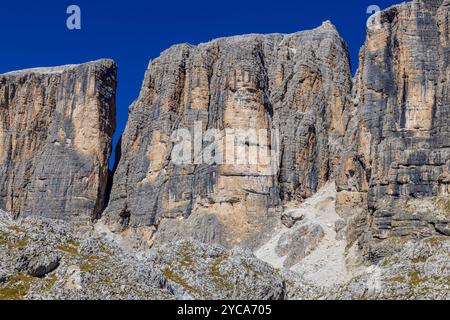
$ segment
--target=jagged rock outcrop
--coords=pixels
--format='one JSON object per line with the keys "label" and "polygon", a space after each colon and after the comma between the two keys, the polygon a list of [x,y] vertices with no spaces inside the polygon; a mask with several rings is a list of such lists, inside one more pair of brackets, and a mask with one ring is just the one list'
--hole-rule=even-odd
{"label": "jagged rock outcrop", "polygon": [[[208,243],[219,243],[231,246],[238,243],[252,247],[272,229],[274,210],[284,203],[302,200],[310,196],[335,176],[342,148],[338,142],[343,138],[348,120],[345,110],[351,86],[351,78],[347,48],[332,24],[327,22],[317,29],[286,35],[251,35],[220,39],[196,46],[180,45],[172,47],[151,63],[147,72],[139,98],[130,108],[129,121],[121,141],[120,160],[115,171],[110,201],[104,218],[114,230],[145,241],[147,245],[179,238],[192,238]],[[179,135],[187,135],[187,155],[183,154],[183,164],[177,164],[174,155],[179,155]],[[252,151],[262,150],[257,159],[239,163],[238,156]],[[260,129],[259,137],[239,137],[239,130]],[[216,129],[216,136],[201,135],[211,129]],[[218,148],[210,148],[212,141],[217,141]],[[229,131],[234,133],[229,144]]]}
{"label": "jagged rock outcrop", "polygon": [[450,2],[446,0],[416,0],[391,7],[375,17],[374,22],[368,29],[366,42],[360,53],[360,66],[354,80],[353,92],[355,108],[347,108],[354,120],[347,133],[348,145],[352,145],[353,150],[343,162],[342,175],[338,182],[341,191],[340,198],[345,211],[353,210],[348,202],[367,203],[369,215],[364,219],[362,211],[353,226],[363,235],[363,243],[370,247],[368,255],[375,260],[389,251],[385,246],[391,246],[393,239],[407,237],[422,238],[440,234],[449,235],[450,213],[449,209],[450,145],[450,125],[449,70],[450,47],[449,14]]}
{"label": "jagged rock outcrop", "polygon": [[111,141],[115,128],[116,64],[109,60],[100,60],[84,64],[50,68],[42,68],[19,71],[0,75],[0,208],[12,212],[15,217],[38,215],[51,218],[69,220],[79,225],[87,223],[98,216],[103,209],[108,175],[108,161],[111,149]]}
{"label": "jagged rock outcrop", "polygon": [[109,300],[122,299],[165,300],[174,299],[219,299],[268,300],[285,298],[284,280],[273,268],[254,257],[251,252],[236,250],[228,251],[222,247],[202,244],[188,241],[171,243],[159,248],[138,252],[125,250],[117,243],[115,237],[96,229],[78,237],[71,223],[34,216],[16,220],[0,210],[0,300],[42,300],[83,299],[92,300],[105,299]]}
{"label": "jagged rock outcrop", "polygon": [[[21,71],[0,76],[0,209],[11,210],[12,216],[0,210],[0,299],[173,299],[449,299],[450,174],[449,27],[450,0],[417,0],[395,6],[376,15],[367,32],[367,40],[360,54],[360,66],[352,84],[346,44],[328,21],[319,28],[289,35],[250,35],[219,39],[196,46],[180,45],[170,48],[149,65],[139,98],[130,108],[129,121],[117,152],[117,164],[109,182],[107,164],[114,125],[115,63],[103,60],[82,65]],[[71,228],[98,218],[109,199],[103,218],[80,236]],[[237,245],[254,249],[256,257],[242,247],[229,250],[217,243],[230,247]]]}

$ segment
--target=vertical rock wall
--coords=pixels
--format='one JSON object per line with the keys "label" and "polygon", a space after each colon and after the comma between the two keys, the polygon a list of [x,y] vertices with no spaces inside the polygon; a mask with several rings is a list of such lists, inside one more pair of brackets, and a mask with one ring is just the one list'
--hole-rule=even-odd
{"label": "vertical rock wall", "polygon": [[[140,230],[138,237],[149,241],[164,241],[182,237],[191,237],[207,242],[217,242],[230,245],[241,243],[253,245],[271,229],[274,209],[285,203],[307,198],[334,176],[340,150],[339,140],[344,136],[347,119],[344,110],[351,84],[347,47],[333,26],[328,22],[315,30],[286,35],[251,35],[220,39],[197,46],[181,45],[172,47],[151,63],[147,72],[139,98],[130,108],[129,121],[121,142],[121,159],[115,172],[110,204],[105,212],[106,220],[118,231],[131,227]],[[215,129],[223,135],[229,130],[261,129],[266,139],[236,141],[232,148],[224,142],[227,138],[220,139],[224,158],[237,156],[240,152],[249,153],[252,147],[265,148],[277,156],[271,160],[243,163],[236,161],[222,163],[199,161],[197,157],[202,148],[193,147],[186,165],[177,165],[172,157],[174,149],[173,133],[177,130],[186,130],[191,133],[192,141],[197,140],[195,126],[204,130]],[[271,136],[278,136],[278,143],[272,141]],[[204,140],[203,149],[209,145]]]}
{"label": "vertical rock wall", "polygon": [[104,206],[105,192],[108,175],[108,161],[111,148],[111,141],[115,128],[115,108],[116,64],[106,59],[85,64],[51,68],[32,69],[0,75],[0,208],[12,212],[16,218],[31,215],[37,215],[70,221],[76,224],[85,224],[98,217]]}
{"label": "vertical rock wall", "polygon": [[440,208],[435,203],[449,201],[450,144],[449,53],[449,1],[427,1],[417,0],[389,8],[379,15],[379,22],[368,29],[366,42],[360,53],[360,67],[355,77],[353,91],[355,106],[353,117],[355,121],[347,133],[349,141],[355,141],[341,171],[345,177],[338,182],[343,193],[362,192],[367,194],[367,202],[370,215],[366,222],[367,231],[364,235],[366,242],[408,237],[424,237],[439,233],[450,234],[448,227],[450,213],[446,207]]}

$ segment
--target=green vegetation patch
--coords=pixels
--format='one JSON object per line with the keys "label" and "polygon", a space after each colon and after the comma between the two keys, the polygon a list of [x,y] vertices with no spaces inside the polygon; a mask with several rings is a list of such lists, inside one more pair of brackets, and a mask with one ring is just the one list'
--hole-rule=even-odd
{"label": "green vegetation patch", "polygon": [[9,233],[2,231],[0,231],[0,245],[6,246],[10,249],[20,249],[26,247],[28,243],[28,237],[24,236],[17,237],[17,236],[9,234]]}
{"label": "green vegetation patch", "polygon": [[411,261],[413,264],[424,263],[429,259],[426,257],[415,257],[417,258],[413,258]]}
{"label": "green vegetation patch", "polygon": [[243,260],[242,263],[243,267],[249,272],[253,273],[256,277],[259,277],[263,275],[262,273],[255,270],[252,265],[245,260]]}
{"label": "green vegetation patch", "polygon": [[429,279],[420,277],[420,273],[416,270],[415,269],[409,272],[409,274],[410,281],[410,285],[415,286],[416,286],[424,282],[427,282],[428,280]]}
{"label": "green vegetation patch", "polygon": [[18,233],[25,233],[26,231],[24,229],[17,226],[8,226],[7,229]]}
{"label": "green vegetation patch", "polygon": [[37,279],[26,275],[21,273],[12,276],[4,286],[0,290],[0,300],[22,300],[27,294],[32,284],[37,281]]}
{"label": "green vegetation patch", "polygon": [[448,237],[441,237],[435,236],[437,237],[431,237],[424,240],[425,243],[430,244],[435,246],[440,245],[444,242],[448,240]]}
{"label": "green vegetation patch", "polygon": [[99,267],[95,264],[91,263],[83,263],[79,265],[81,272],[92,272],[98,268]]}
{"label": "green vegetation patch", "polygon": [[78,250],[77,247],[74,246],[69,244],[59,244],[57,247],[57,249],[68,254],[77,256],[81,256],[81,255]]}
{"label": "green vegetation patch", "polygon": [[78,248],[80,245],[81,244],[77,241],[72,239],[68,239],[66,243],[71,246]]}
{"label": "green vegetation patch", "polygon": [[108,262],[106,258],[101,257],[97,256],[82,256],[83,260],[84,259],[83,263],[80,264],[80,270],[83,272],[93,272],[93,271],[104,267],[104,263]]}
{"label": "green vegetation patch", "polygon": [[192,286],[185,280],[181,277],[177,275],[174,271],[167,267],[163,271],[163,275],[168,279],[180,285],[190,292],[191,293],[195,294],[199,294],[199,290],[196,288]]}
{"label": "green vegetation patch", "polygon": [[438,197],[433,199],[433,203],[435,207],[441,210],[446,216],[450,217],[450,199],[447,197]]}
{"label": "green vegetation patch", "polygon": [[179,249],[177,252],[177,255],[182,258],[180,262],[181,266],[186,267],[188,268],[193,266],[194,264],[192,259],[191,254],[195,250],[192,245],[191,243],[184,243]]}
{"label": "green vegetation patch", "polygon": [[32,277],[22,273],[19,273],[9,278],[7,282],[0,288],[0,300],[23,300],[30,290],[31,286],[36,285],[41,285],[42,290],[47,291],[52,289],[57,280],[56,274],[49,275],[45,278],[38,278]]}
{"label": "green vegetation patch", "polygon": [[52,289],[55,284],[57,280],[57,278],[56,274],[52,274],[52,275],[45,277],[47,278],[42,279],[42,281],[44,281],[45,286],[45,290],[50,291],[48,290]]}
{"label": "green vegetation patch", "polygon": [[222,273],[220,270],[221,265],[228,259],[228,255],[223,255],[214,260],[214,261],[210,269],[209,274],[212,278],[212,284],[219,288],[230,290],[233,287],[230,281],[230,278],[232,274],[231,271],[226,273]]}
{"label": "green vegetation patch", "polygon": [[100,247],[101,252],[105,254],[105,256],[91,255],[84,255],[80,253],[79,249],[80,243],[75,240],[68,240],[63,244],[59,244],[57,247],[58,250],[79,259],[81,261],[79,267],[82,272],[93,272],[94,270],[101,269],[108,261],[112,254],[106,247]]}

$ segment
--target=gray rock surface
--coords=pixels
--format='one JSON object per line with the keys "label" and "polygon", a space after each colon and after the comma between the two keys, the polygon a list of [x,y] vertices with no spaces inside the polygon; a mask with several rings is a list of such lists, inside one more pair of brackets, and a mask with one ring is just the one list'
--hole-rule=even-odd
{"label": "gray rock surface", "polygon": [[246,300],[277,299],[450,299],[450,267],[448,256],[450,242],[447,237],[433,237],[420,241],[405,241],[402,251],[368,267],[366,271],[345,283],[329,287],[322,287],[306,278],[301,274],[284,269],[276,270],[254,257],[251,251],[240,249],[228,250],[218,245],[203,244],[195,241],[179,241],[158,246],[150,250],[136,251],[124,249],[115,241],[100,233],[93,232],[81,238],[75,234],[73,228],[66,222],[37,217],[29,217],[22,220],[2,219],[0,227],[0,300],[9,299],[45,300],[76,299],[101,300],[132,299],[240,299]]}
{"label": "gray rock surface", "polygon": [[[107,189],[109,149],[114,128],[115,63],[105,60],[80,65],[26,70],[0,75],[0,208],[12,211],[11,215],[0,210],[0,299],[404,299],[449,299],[450,174],[449,23],[450,0],[416,0],[391,7],[377,15],[367,32],[367,40],[360,53],[360,66],[352,84],[346,45],[329,21],[317,29],[292,34],[250,35],[219,39],[196,46],[181,44],[168,49],[149,65],[139,97],[130,108],[129,121],[118,148],[111,193]],[[254,146],[280,152],[270,163],[204,163],[197,158],[209,145],[205,140],[186,159],[189,163],[179,164],[174,157],[176,143],[173,134],[184,128],[193,137],[197,121],[203,130],[261,129],[268,136],[279,132],[279,143],[258,140],[238,141],[236,145],[245,154]],[[220,140],[215,155],[223,153],[225,157],[234,150]],[[90,226],[82,239],[71,229],[80,225]],[[92,228],[91,222],[100,217],[106,201],[110,200],[101,220]],[[228,249],[236,246],[253,249],[262,262],[245,249]]]}
{"label": "gray rock surface", "polygon": [[330,291],[324,297],[328,299],[337,299],[406,300],[450,300],[450,264],[448,255],[450,251],[450,242],[447,237],[432,237],[425,240],[405,242],[401,250],[397,253],[384,259],[377,265],[369,267],[367,273],[354,278],[345,285]]}
{"label": "gray rock surface", "polygon": [[287,228],[291,228],[295,226],[297,222],[304,220],[305,216],[303,212],[299,212],[298,210],[287,210],[282,213],[281,217],[281,221]]}
{"label": "gray rock surface", "polygon": [[285,293],[284,282],[280,274],[265,263],[255,258],[251,251],[247,251],[237,248],[229,251],[218,245],[211,245],[188,241],[172,242],[156,248],[157,254],[156,263],[174,288],[178,287],[184,295],[202,299],[225,299],[237,300],[248,299],[275,300],[284,299]]}
{"label": "gray rock surface", "polygon": [[[312,195],[330,179],[334,177],[341,148],[337,142],[343,138],[346,125],[345,112],[351,86],[351,78],[347,48],[332,24],[326,21],[322,26],[314,30],[285,35],[250,35],[219,39],[195,46],[185,44],[171,47],[150,63],[139,97],[130,108],[128,124],[121,141],[120,161],[115,172],[110,202],[105,213],[105,219],[114,230],[120,232],[130,228],[136,228],[153,242],[163,243],[174,238],[192,238],[204,242],[255,247],[273,226],[273,214],[283,203],[302,200]],[[213,128],[224,132],[231,129],[262,129],[267,136],[279,131],[279,149],[274,143],[268,146],[269,150],[280,150],[272,165],[204,164],[176,165],[173,158],[174,144],[170,137],[177,128],[193,131],[196,121],[201,121],[203,132]],[[253,142],[245,143],[236,143],[247,151]],[[223,153],[229,154],[230,148],[224,147]],[[194,160],[194,151],[188,159]]]}
{"label": "gray rock surface", "polygon": [[310,254],[318,245],[324,237],[324,231],[320,225],[306,224],[287,232],[280,237],[276,250],[277,255],[287,258],[284,262],[284,267],[289,268],[300,262],[304,258]]}
{"label": "gray rock surface", "polygon": [[34,246],[36,247],[26,248],[25,252],[20,256],[18,261],[19,265],[19,270],[23,272],[32,277],[39,278],[45,277],[48,274],[55,270],[58,266],[61,258],[58,252],[54,250],[50,250],[44,247]]}
{"label": "gray rock surface", "polygon": [[170,243],[160,248],[139,252],[125,250],[113,240],[94,231],[79,238],[72,226],[66,222],[32,216],[15,222],[4,215],[0,219],[0,300],[9,299],[39,300],[82,299],[94,300],[101,299],[212,299],[284,299],[284,282],[281,276],[269,266],[254,257],[251,252],[237,250],[229,251],[219,246],[209,246],[194,242],[180,242]]}
{"label": "gray rock surface", "polygon": [[116,64],[109,60],[101,60],[79,65],[72,65],[60,67],[31,69],[0,75],[0,208],[12,212],[15,218],[36,215],[71,221],[76,224],[85,225],[100,214],[103,208],[108,174],[108,161],[110,153],[112,136],[115,130],[115,110]]}
{"label": "gray rock surface", "polygon": [[[450,221],[448,208],[450,167],[450,150],[449,49],[449,1],[427,1],[417,0],[394,6],[380,13],[379,22],[368,29],[366,43],[360,53],[360,64],[353,86],[354,108],[346,109],[352,113],[346,144],[352,148],[340,171],[345,178],[337,180],[339,188],[347,193],[344,197],[359,199],[357,192],[367,193],[367,218],[362,221],[365,227],[359,230],[371,258],[377,259],[384,254],[372,246],[389,238],[403,237],[422,238],[446,233]],[[440,209],[432,204],[443,204]]]}

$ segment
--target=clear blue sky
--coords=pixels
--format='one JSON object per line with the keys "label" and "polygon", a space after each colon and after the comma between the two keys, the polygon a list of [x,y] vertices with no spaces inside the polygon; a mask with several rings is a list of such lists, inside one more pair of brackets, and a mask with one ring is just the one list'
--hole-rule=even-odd
{"label": "clear blue sky", "polygon": [[[365,39],[366,10],[371,5],[377,5],[383,9],[400,1],[384,0],[349,0],[343,1],[321,0],[304,1],[300,0],[244,1],[230,0],[222,2],[212,0],[206,1],[154,1],[74,0],[70,1],[58,0],[41,0],[37,1],[0,1],[0,73],[25,68],[80,63],[101,58],[113,58],[119,65],[119,78],[117,104],[117,130],[114,141],[116,143],[126,124],[128,107],[138,95],[145,70],[149,60],[158,56],[160,52],[174,44],[187,42],[195,44],[219,37],[250,33],[289,33],[317,27],[325,20],[331,20],[349,45],[351,55],[353,72],[357,66],[358,51]],[[66,28],[66,8],[73,3],[81,8],[82,18],[82,30],[70,31]]]}

